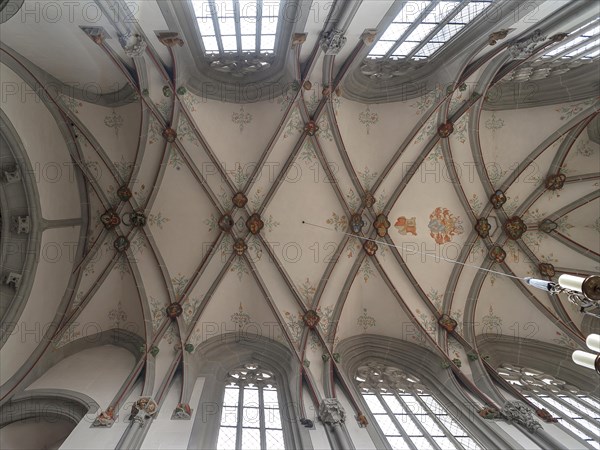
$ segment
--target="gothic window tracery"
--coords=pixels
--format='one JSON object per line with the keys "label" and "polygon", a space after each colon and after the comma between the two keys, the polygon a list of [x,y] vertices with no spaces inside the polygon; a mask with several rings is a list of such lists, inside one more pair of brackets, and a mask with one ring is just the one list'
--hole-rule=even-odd
{"label": "gothic window tracery", "polygon": [[488,8],[494,0],[476,0],[472,1],[458,0],[434,0],[432,1],[418,1],[406,2],[398,14],[368,54],[367,58],[380,60],[387,59],[398,59],[423,60],[427,59],[458,33],[469,23]]}
{"label": "gothic window tracery", "polygon": [[466,430],[448,411],[422,383],[420,379],[400,369],[375,362],[370,362],[358,368],[354,379],[365,402],[376,424],[384,436],[391,449],[436,449],[461,449],[474,450],[483,448],[469,435]]}
{"label": "gothic window tracery", "polygon": [[272,372],[262,369],[257,363],[248,363],[230,372],[229,372],[224,394],[219,433],[217,444],[217,449],[281,449],[285,448],[284,436],[278,398],[277,385]]}
{"label": "gothic window tracery", "polygon": [[596,399],[577,388],[553,376],[540,371],[508,364],[503,364],[498,371],[500,375],[519,390],[533,403],[539,408],[548,410],[552,415],[558,419],[558,424],[567,429],[581,439],[590,443],[600,443],[600,402]]}

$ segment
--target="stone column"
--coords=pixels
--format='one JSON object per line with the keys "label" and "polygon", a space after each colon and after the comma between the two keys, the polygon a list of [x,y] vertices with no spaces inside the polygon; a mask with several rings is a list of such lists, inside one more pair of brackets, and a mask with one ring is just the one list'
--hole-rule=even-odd
{"label": "stone column", "polygon": [[324,398],[319,409],[319,417],[325,428],[332,449],[349,450],[355,448],[345,428],[344,423],[346,414],[338,399],[334,398]]}
{"label": "stone column", "polygon": [[148,430],[149,425],[158,409],[156,402],[150,397],[141,397],[132,407],[132,411],[130,417],[131,421],[116,447],[117,450],[130,450],[139,449]]}

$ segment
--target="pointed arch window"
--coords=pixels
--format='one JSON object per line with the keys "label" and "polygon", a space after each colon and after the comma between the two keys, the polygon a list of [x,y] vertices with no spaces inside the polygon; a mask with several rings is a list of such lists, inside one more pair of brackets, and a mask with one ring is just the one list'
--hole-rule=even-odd
{"label": "pointed arch window", "polygon": [[272,55],[275,50],[275,43],[278,32],[281,4],[280,0],[192,0],[193,8],[199,30],[204,51],[208,55]]}
{"label": "pointed arch window", "polygon": [[248,363],[228,373],[228,378],[224,393],[223,404],[217,445],[217,449],[285,449],[285,444],[279,405],[277,386],[273,374],[269,371],[262,369],[257,363]]}
{"label": "pointed arch window", "polygon": [[581,391],[576,387],[568,384],[564,381],[540,371],[508,364],[504,364],[498,369],[498,373],[506,380],[512,384],[540,409],[545,409],[558,419],[558,424],[570,431],[574,435],[587,442],[600,442],[600,402],[595,398]]}
{"label": "pointed arch window", "polygon": [[492,4],[494,0],[434,0],[430,1],[412,1],[403,3],[403,7],[366,57],[370,59],[401,59],[424,60],[429,58],[449,40],[462,30],[466,25],[478,16]]}
{"label": "pointed arch window", "polygon": [[398,368],[371,362],[358,368],[355,377],[355,381],[375,423],[385,438],[390,449],[399,449],[423,450],[428,449],[436,450],[457,449],[477,450],[482,448],[474,439],[469,436],[466,430],[426,388],[417,377],[409,374]]}

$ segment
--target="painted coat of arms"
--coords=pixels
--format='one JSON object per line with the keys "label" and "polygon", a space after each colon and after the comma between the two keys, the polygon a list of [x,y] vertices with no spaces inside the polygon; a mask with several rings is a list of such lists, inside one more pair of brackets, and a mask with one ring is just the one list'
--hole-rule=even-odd
{"label": "painted coat of arms", "polygon": [[400,235],[406,235],[409,233],[415,236],[417,235],[416,228],[416,218],[414,217],[408,218],[404,216],[400,216],[394,225]]}
{"label": "painted coat of arms", "polygon": [[459,216],[454,216],[447,208],[437,207],[430,215],[430,220],[428,227],[430,230],[430,234],[437,244],[442,244],[450,242],[453,236],[463,234],[463,228],[462,221]]}

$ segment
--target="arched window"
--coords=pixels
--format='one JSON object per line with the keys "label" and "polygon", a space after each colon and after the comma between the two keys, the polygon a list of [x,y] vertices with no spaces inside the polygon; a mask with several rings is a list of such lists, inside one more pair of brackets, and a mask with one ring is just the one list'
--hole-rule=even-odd
{"label": "arched window", "polygon": [[259,367],[257,363],[248,363],[237,369],[229,372],[224,394],[217,448],[222,449],[284,449],[285,445],[276,384],[272,373]]}
{"label": "arched window", "polygon": [[558,419],[558,423],[586,442],[600,442],[600,402],[577,388],[555,377],[530,368],[525,368],[509,364],[503,364],[498,370],[500,375],[519,390],[533,403],[539,408],[545,409]]}
{"label": "arched window", "polygon": [[416,376],[410,375],[395,367],[386,366],[376,362],[370,362],[356,369],[355,381],[370,412],[390,448],[418,450],[433,449],[437,450],[456,449],[478,449],[482,448],[448,412],[446,408],[429,392]]}
{"label": "arched window", "polygon": [[371,50],[367,57],[377,59],[403,59],[424,60],[428,58],[476,17],[492,4],[492,0],[476,0],[472,1],[458,0],[435,0],[431,1],[418,1],[406,2],[403,7]]}
{"label": "arched window", "polygon": [[275,49],[275,43],[278,27],[280,4],[280,0],[191,0],[201,36],[204,50],[207,55],[242,54],[273,54]]}

